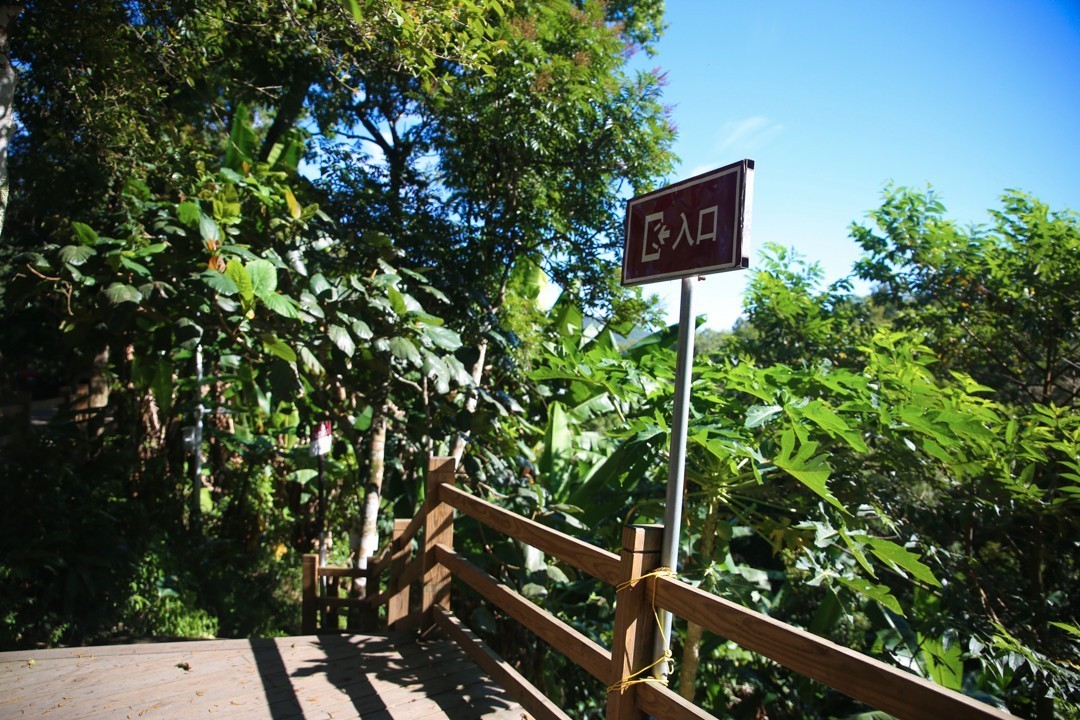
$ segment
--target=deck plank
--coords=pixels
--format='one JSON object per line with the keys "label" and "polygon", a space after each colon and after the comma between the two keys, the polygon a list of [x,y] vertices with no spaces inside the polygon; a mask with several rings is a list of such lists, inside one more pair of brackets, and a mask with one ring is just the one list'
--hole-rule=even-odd
{"label": "deck plank", "polygon": [[419,642],[409,635],[326,635],[254,640],[220,640],[41,650],[0,653],[0,717],[69,720],[113,718],[156,720],[204,717],[238,720],[314,720],[318,719],[411,720],[519,720],[527,714],[473,664],[453,643],[447,641]]}

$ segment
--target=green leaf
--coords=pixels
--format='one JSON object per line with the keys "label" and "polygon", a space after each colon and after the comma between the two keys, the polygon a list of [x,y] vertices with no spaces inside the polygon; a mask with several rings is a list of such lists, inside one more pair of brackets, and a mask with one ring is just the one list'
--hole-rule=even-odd
{"label": "green leaf", "polygon": [[405,361],[415,366],[420,366],[422,363],[422,358],[416,346],[409,340],[403,337],[397,336],[389,340],[389,345],[391,353],[400,360]]}
{"label": "green leaf", "polygon": [[325,369],[311,350],[305,346],[300,346],[299,351],[299,355],[300,361],[305,370],[312,375],[320,376],[325,374]]}
{"label": "green leaf", "polygon": [[260,337],[266,352],[289,363],[294,363],[297,359],[296,353],[283,341],[272,334],[265,334]]}
{"label": "green leaf", "polygon": [[286,187],[284,191],[288,211],[291,217],[295,220],[301,219],[302,209],[295,196],[290,189]]}
{"label": "green leaf", "polygon": [[225,274],[232,279],[236,286],[240,295],[244,300],[249,301],[253,299],[254,295],[254,290],[252,281],[246,269],[236,258],[230,259],[226,267]]}
{"label": "green leaf", "polygon": [[351,325],[352,332],[358,340],[365,341],[370,339],[373,337],[373,333],[369,326],[363,320],[355,320]]}
{"label": "green leaf", "polygon": [[869,542],[871,551],[880,559],[896,569],[910,573],[918,579],[928,584],[939,587],[941,583],[935,578],[930,568],[921,562],[918,555],[897,544],[882,538],[870,537]]}
{"label": "green leaf", "polygon": [[200,274],[201,279],[214,290],[223,295],[228,296],[237,294],[239,290],[236,284],[231,277],[215,270],[207,270]]}
{"label": "green leaf", "polygon": [[195,227],[200,224],[201,216],[200,208],[198,202],[193,200],[186,200],[177,205],[177,214],[180,222],[191,227]]}
{"label": "green leaf", "polygon": [[397,290],[394,286],[388,285],[386,289],[388,297],[391,307],[396,315],[403,316],[407,314],[408,310],[404,297],[401,292]]}
{"label": "green leaf", "polygon": [[99,236],[91,227],[83,223],[74,221],[70,224],[75,232],[77,240],[82,244],[88,246],[96,246],[99,242]]}
{"label": "green leaf", "polygon": [[328,335],[331,341],[345,354],[350,357],[355,353],[355,344],[347,329],[338,325],[331,325],[328,329]]}
{"label": "green leaf", "polygon": [[126,302],[132,302],[137,303],[141,301],[143,297],[141,293],[133,286],[117,282],[113,282],[105,291],[106,297],[114,304],[120,304]]}
{"label": "green leaf", "polygon": [[308,468],[306,469],[299,469],[285,475],[285,481],[290,482],[296,482],[303,485],[316,477],[318,473],[318,470]]}
{"label": "green leaf", "polygon": [[172,404],[174,367],[167,358],[158,358],[151,388],[154,397],[162,413],[168,414]]}
{"label": "green leaf", "polygon": [[770,418],[781,412],[783,408],[778,405],[755,405],[748,408],[744,425],[748,429],[756,428],[764,423]]}
{"label": "green leaf", "polygon": [[854,577],[838,576],[838,580],[843,584],[862,595],[880,604],[900,616],[906,616],[898,601],[887,586],[875,584],[861,577]]}
{"label": "green leaf", "polygon": [[274,292],[261,296],[262,302],[272,311],[282,316],[289,318],[297,318],[299,315],[298,307],[292,299],[284,295]]}
{"label": "green leaf", "polygon": [[277,275],[275,267],[267,260],[260,259],[248,262],[245,268],[250,279],[254,295],[264,299],[266,295],[272,294],[276,290],[277,284]]}
{"label": "green leaf", "polygon": [[222,240],[220,229],[215,220],[210,216],[200,213],[199,222],[199,226],[200,234],[205,243],[218,243]]}
{"label": "green leaf", "polygon": [[368,430],[373,422],[374,410],[373,406],[369,405],[364,407],[361,413],[354,419],[353,424],[354,428],[362,432]]}
{"label": "green leaf", "polygon": [[838,509],[848,512],[841,502],[827,489],[827,482],[832,469],[827,460],[827,453],[811,457],[817,446],[814,442],[803,443],[797,455],[791,456],[795,441],[795,432],[789,428],[781,436],[781,454],[773,460],[773,464],[786,472]]}
{"label": "green leaf", "polygon": [[425,325],[422,330],[424,336],[431,340],[434,345],[448,351],[453,352],[457,350],[462,346],[462,341],[458,333],[447,328],[430,325]]}
{"label": "green leaf", "polygon": [[1080,639],[1080,629],[1076,626],[1067,623],[1051,621],[1049,624],[1063,630],[1072,635]]}
{"label": "green leaf", "polygon": [[959,644],[954,642],[947,645],[944,639],[933,638],[917,634],[918,643],[922,650],[922,656],[928,673],[931,679],[940,686],[956,691],[963,691],[963,653]]}
{"label": "green leaf", "polygon": [[96,250],[88,245],[69,245],[62,248],[59,253],[60,260],[65,263],[75,266],[83,265],[91,256],[98,254]]}

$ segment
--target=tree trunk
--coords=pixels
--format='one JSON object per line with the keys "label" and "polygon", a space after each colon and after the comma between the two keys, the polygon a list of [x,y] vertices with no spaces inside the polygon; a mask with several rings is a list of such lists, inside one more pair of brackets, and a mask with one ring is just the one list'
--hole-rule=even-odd
{"label": "tree trunk", "polygon": [[10,61],[9,52],[9,26],[23,10],[23,4],[11,3],[0,5],[0,234],[2,234],[8,204],[9,188],[7,173],[7,162],[9,141],[14,129],[14,115],[13,108],[16,73]]}
{"label": "tree trunk", "polygon": [[[359,543],[354,560],[355,566],[362,569],[366,568],[368,559],[374,555],[379,546],[378,521],[385,467],[385,450],[388,424],[389,402],[389,379],[387,379],[374,404],[374,410],[371,427],[371,441],[369,455],[369,473],[365,493]],[[359,584],[362,595],[366,586],[362,578]]]}

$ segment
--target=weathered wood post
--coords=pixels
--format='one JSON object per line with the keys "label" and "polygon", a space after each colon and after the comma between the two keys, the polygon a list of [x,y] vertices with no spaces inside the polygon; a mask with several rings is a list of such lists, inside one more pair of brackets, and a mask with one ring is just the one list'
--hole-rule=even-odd
{"label": "weathered wood post", "polygon": [[387,617],[386,621],[388,629],[395,630],[398,622],[409,614],[410,586],[401,582],[401,577],[406,564],[408,553],[404,552],[405,548],[401,547],[400,539],[410,524],[410,519],[395,519],[391,547],[390,580],[392,592],[387,603]]}
{"label": "weathered wood post", "polygon": [[444,484],[452,485],[455,479],[456,461],[454,457],[430,457],[426,488],[426,502],[428,506],[425,522],[423,565],[423,591],[421,608],[423,629],[431,627],[435,622],[432,608],[437,605],[450,610],[450,571],[437,562],[434,548],[440,544],[453,547],[453,508],[439,500],[439,487]]}
{"label": "weathered wood post", "polygon": [[606,720],[643,720],[646,716],[637,706],[635,684],[627,682],[632,679],[645,681],[646,676],[651,678],[651,671],[642,671],[654,662],[654,641],[659,628],[649,591],[650,582],[644,576],[659,568],[663,539],[663,525],[633,525],[624,528],[622,538],[620,583],[617,587],[614,631],[612,643],[612,665],[607,702]]}
{"label": "weathered wood post", "polygon": [[302,635],[314,635],[317,630],[318,606],[318,586],[319,554],[304,554],[302,560]]}

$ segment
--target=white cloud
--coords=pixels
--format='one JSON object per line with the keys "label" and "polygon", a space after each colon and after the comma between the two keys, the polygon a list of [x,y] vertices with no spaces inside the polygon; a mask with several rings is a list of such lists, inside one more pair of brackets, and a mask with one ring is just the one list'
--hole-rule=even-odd
{"label": "white cloud", "polygon": [[714,150],[715,154],[733,154],[744,155],[751,154],[765,145],[783,129],[783,125],[763,116],[754,116],[740,120],[727,122],[720,128]]}

